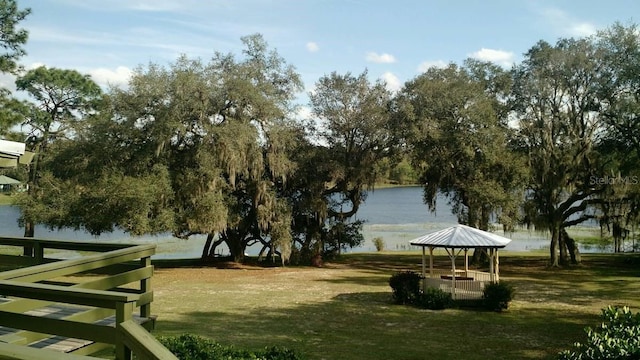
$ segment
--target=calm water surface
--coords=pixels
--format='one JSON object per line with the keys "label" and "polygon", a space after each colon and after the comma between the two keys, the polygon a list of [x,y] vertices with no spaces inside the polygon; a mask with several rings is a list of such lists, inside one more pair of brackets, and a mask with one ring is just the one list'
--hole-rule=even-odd
{"label": "calm water surface", "polygon": [[[408,250],[412,248],[409,244],[410,240],[431,232],[457,224],[457,220],[445,198],[438,199],[436,211],[432,213],[422,201],[422,189],[418,187],[400,187],[396,188],[379,189],[369,193],[365,203],[360,208],[357,218],[365,221],[363,232],[365,243],[358,248],[347,250],[351,252],[375,251],[372,239],[382,236],[387,250]],[[133,237],[121,231],[117,231],[96,237],[84,231],[68,230],[50,230],[42,226],[37,226],[35,232],[36,237],[41,238],[81,241],[90,240],[116,242],[152,243],[157,245],[157,258],[199,257],[205,240],[204,236],[196,237],[186,240],[174,238],[168,234],[153,236]],[[522,251],[548,249],[548,235],[522,230],[511,234],[498,234],[514,239],[505,250]],[[0,236],[23,236],[23,229],[18,226],[17,220],[20,214],[17,208],[9,206],[0,206]],[[581,252],[602,252],[611,250],[601,247],[581,247]],[[594,232],[593,228],[582,228],[578,231]],[[249,254],[257,254],[259,248],[248,250]]]}

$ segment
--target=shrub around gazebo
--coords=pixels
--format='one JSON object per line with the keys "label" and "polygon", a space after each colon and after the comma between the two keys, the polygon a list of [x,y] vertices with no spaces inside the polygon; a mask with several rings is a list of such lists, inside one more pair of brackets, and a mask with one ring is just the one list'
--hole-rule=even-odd
{"label": "shrub around gazebo", "polygon": [[417,306],[423,308],[434,310],[441,310],[450,307],[453,303],[451,294],[436,288],[427,288],[424,292],[420,285],[423,278],[420,274],[412,271],[397,272],[389,279],[389,284],[392,289],[392,296],[393,300],[396,304]]}

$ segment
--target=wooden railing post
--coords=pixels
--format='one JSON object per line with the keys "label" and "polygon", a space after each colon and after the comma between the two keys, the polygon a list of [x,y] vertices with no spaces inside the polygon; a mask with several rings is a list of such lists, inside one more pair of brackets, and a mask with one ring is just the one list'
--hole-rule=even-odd
{"label": "wooden railing post", "polygon": [[116,344],[116,360],[132,360],[132,354],[131,350],[125,344],[125,339],[123,339],[122,331],[119,330],[121,324],[132,319],[134,308],[135,310],[135,301],[131,302],[118,302],[116,305],[116,325],[118,336],[117,338],[118,340]]}
{"label": "wooden railing post", "polygon": [[[140,288],[142,293],[146,293],[152,290],[151,277],[147,277],[149,278],[144,278],[140,280]],[[151,303],[140,306],[140,316],[146,318],[151,318]],[[149,256],[141,258],[141,266],[146,267],[151,266],[151,258],[152,257]]]}
{"label": "wooden railing post", "polygon": [[[116,360],[131,360],[134,354],[140,359],[157,360],[178,359],[148,332],[152,317],[150,304],[153,299],[152,283],[153,269],[150,258],[155,252],[155,245],[134,245],[69,242],[41,239],[29,239],[0,237],[0,244],[21,247],[31,248],[30,258],[18,257],[18,262],[30,265],[35,262],[40,265],[18,268],[0,273],[0,293],[19,299],[0,305],[1,326],[19,325],[19,334],[10,339],[5,335],[1,337],[0,345],[9,340],[15,345],[24,346],[28,340],[46,340],[48,334],[85,340],[93,343],[83,348],[86,353],[104,348],[108,344],[115,344]],[[59,319],[26,314],[27,311],[54,303],[81,305],[91,308]],[[45,249],[64,249],[97,252],[101,253],[76,258],[45,263],[44,254]],[[104,267],[106,276],[78,283],[71,281],[48,284],[43,281],[96,270],[99,275]],[[112,314],[115,309],[115,328],[109,325],[93,323]],[[26,352],[30,359],[53,359],[44,349],[42,357],[35,357]],[[139,290],[119,287],[134,284],[139,281]],[[136,311],[140,313],[143,324],[138,324]],[[0,348],[0,360],[7,354]],[[135,260],[140,262],[137,267],[129,262]],[[112,266],[123,267],[112,270],[106,268]]]}
{"label": "wooden railing post", "polygon": [[29,257],[33,257],[33,248],[31,245],[27,245],[23,247],[23,256]]}
{"label": "wooden railing post", "polygon": [[33,249],[33,255],[35,259],[37,264],[40,264],[44,262],[44,248],[40,242],[38,241],[37,240],[34,244]]}

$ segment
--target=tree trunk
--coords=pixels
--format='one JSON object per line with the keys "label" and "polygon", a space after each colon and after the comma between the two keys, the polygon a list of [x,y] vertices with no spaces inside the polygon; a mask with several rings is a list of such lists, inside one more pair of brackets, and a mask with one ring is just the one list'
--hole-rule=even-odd
{"label": "tree trunk", "polygon": [[559,230],[557,226],[553,225],[550,230],[551,230],[550,256],[550,266],[557,267],[559,267],[558,249],[559,243]]}
{"label": "tree trunk", "polygon": [[221,239],[219,239],[215,241],[211,247],[209,254],[210,257],[215,257],[216,255],[216,253],[215,252],[218,246],[223,243],[223,240]]}
{"label": "tree trunk", "polygon": [[486,251],[482,250],[484,249],[475,248],[472,256],[470,262],[475,265],[480,266],[481,266],[489,264],[489,257]]}
{"label": "tree trunk", "polygon": [[612,230],[612,234],[614,241],[614,252],[618,253],[622,252],[624,240],[625,240],[630,230],[623,228],[617,221],[613,223]]}
{"label": "tree trunk", "polygon": [[[33,221],[29,220],[25,221],[24,233],[24,237],[28,237],[33,238],[34,236],[34,225]],[[34,255],[34,251],[33,247],[29,246],[24,246],[23,249],[23,255],[26,256],[33,257]]]}
{"label": "tree trunk", "polygon": [[[44,146],[43,144],[39,144],[34,151],[35,151],[36,155],[33,163],[29,168],[28,180],[27,184],[28,188],[28,194],[30,198],[35,198],[37,193],[36,189],[37,187],[37,180],[36,173],[37,175],[38,164],[42,156],[41,153]],[[28,237],[33,238],[35,233],[35,224],[32,218],[26,218],[24,225],[24,237]],[[25,246],[23,250],[24,257],[25,256],[35,257],[35,253],[34,249],[30,246]],[[49,135],[45,131],[45,135]]]}
{"label": "tree trunk", "polygon": [[579,250],[576,244],[574,239],[569,236],[565,229],[563,229],[562,232],[562,236],[565,240],[564,241],[567,247],[571,260],[571,264],[576,264],[576,265],[581,263],[581,258]]}
{"label": "tree trunk", "polygon": [[483,205],[481,213],[481,217],[479,227],[479,229],[485,231],[489,231],[489,223],[491,214],[491,210],[487,207]]}
{"label": "tree trunk", "polygon": [[208,257],[210,253],[210,248],[213,241],[214,235],[211,233],[210,232],[207,236],[205,244],[201,255],[201,259],[204,259]]}
{"label": "tree trunk", "polygon": [[244,251],[245,249],[243,245],[242,238],[238,235],[234,233],[232,234],[227,233],[224,237],[224,241],[227,245],[229,249],[231,257],[234,262],[242,262],[244,258]]}
{"label": "tree trunk", "polygon": [[218,246],[223,243],[223,239],[220,239],[213,241],[215,234],[212,233],[207,235],[207,239],[204,246],[203,247],[202,255],[201,259],[211,258],[215,257],[215,252]]}
{"label": "tree trunk", "polygon": [[[488,231],[489,227],[489,219],[490,211],[485,207],[481,207],[480,216],[474,216],[473,219],[476,222],[468,225],[479,229],[484,231]],[[475,265],[481,266],[489,264],[489,257],[486,251],[482,249],[474,249],[470,262]]]}
{"label": "tree trunk", "polygon": [[258,255],[258,262],[262,261],[265,251],[269,248],[267,244],[263,244],[263,245]]}
{"label": "tree trunk", "polygon": [[567,247],[566,240],[567,237],[565,236],[566,232],[564,228],[563,228],[559,230],[558,240],[559,252],[560,257],[559,258],[559,264],[562,265],[566,265],[569,263],[568,258],[568,251]]}

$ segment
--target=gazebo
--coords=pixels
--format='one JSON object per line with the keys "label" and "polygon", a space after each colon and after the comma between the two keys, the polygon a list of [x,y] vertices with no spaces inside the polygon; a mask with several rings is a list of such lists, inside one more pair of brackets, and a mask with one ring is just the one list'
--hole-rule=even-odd
{"label": "gazebo", "polygon": [[[464,225],[458,225],[428,234],[410,241],[411,245],[422,247],[422,263],[423,289],[430,287],[438,288],[451,293],[453,299],[478,299],[482,297],[482,291],[487,283],[499,281],[499,264],[498,249],[505,247],[511,240],[501,236]],[[468,260],[468,249],[480,249],[486,251],[490,260],[488,273],[469,269]],[[437,270],[433,268],[433,252],[434,248],[444,248],[451,260],[451,270]],[[455,260],[464,251],[464,269],[457,269]],[[429,273],[426,272],[426,248],[429,248]]]}
{"label": "gazebo", "polygon": [[0,175],[0,190],[5,191],[10,190],[12,185],[17,185],[21,184],[21,182],[17,180],[10,177],[4,175]]}

